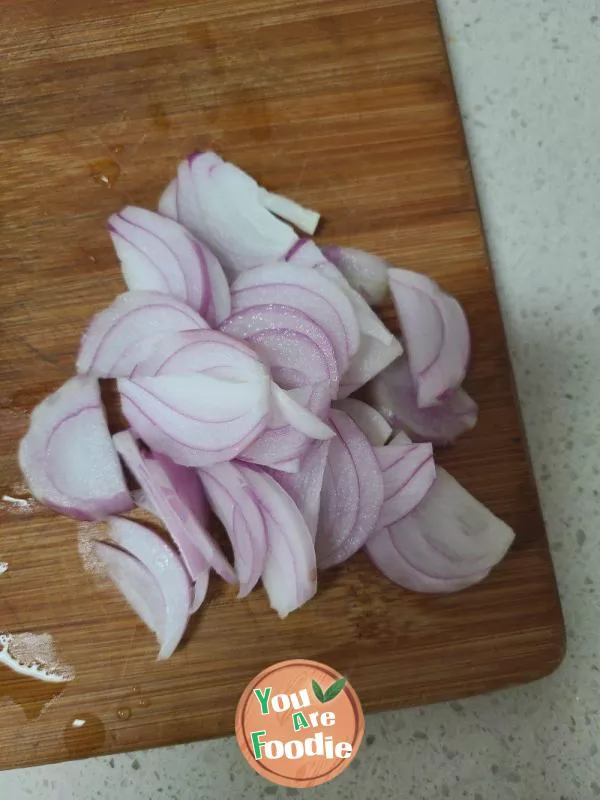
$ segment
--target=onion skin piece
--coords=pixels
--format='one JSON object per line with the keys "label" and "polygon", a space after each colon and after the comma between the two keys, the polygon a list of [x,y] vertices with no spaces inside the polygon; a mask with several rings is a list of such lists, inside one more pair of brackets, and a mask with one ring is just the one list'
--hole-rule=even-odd
{"label": "onion skin piece", "polygon": [[109,433],[101,400],[98,382],[94,377],[73,377],[55,392],[43,400],[31,413],[29,430],[20,442],[18,458],[20,467],[31,492],[41,502],[59,512],[80,520],[97,520],[129,510],[133,505],[116,452]]}
{"label": "onion skin piece", "polygon": [[113,517],[109,519],[109,534],[113,542],[140,562],[154,578],[159,586],[164,601],[164,618],[163,627],[158,636],[160,645],[158,660],[168,659],[174,652],[185,632],[189,616],[192,597],[190,581],[185,569],[177,556],[158,535],[146,527],[128,519]]}
{"label": "onion skin piece", "polygon": [[388,273],[389,263],[379,257],[355,248],[334,246],[323,246],[321,251],[326,259],[337,267],[348,282],[370,305],[379,305],[385,300],[388,293]]}
{"label": "onion skin piece", "polygon": [[331,426],[336,430],[337,436],[331,440],[321,495],[321,507],[316,541],[317,559],[320,568],[327,568],[342,563],[362,547],[374,530],[382,507],[384,494],[383,477],[373,449],[368,440],[357,425],[342,411],[332,408],[329,419]]}
{"label": "onion skin piece", "polygon": [[223,525],[233,547],[236,573],[240,585],[239,598],[244,597],[250,593],[260,578],[264,568],[267,546],[267,538],[264,520],[251,487],[235,461],[199,470],[200,478],[213,510]]}
{"label": "onion skin piece", "polygon": [[240,465],[240,470],[251,486],[262,513],[267,533],[267,551],[262,580],[272,608],[283,618],[306,603],[314,596],[317,586],[317,572],[314,546],[310,532],[302,515],[291,498],[271,476],[250,467]]}
{"label": "onion skin piece", "polygon": [[187,330],[208,328],[207,322],[183,302],[167,295],[156,292],[140,292],[122,293],[109,307],[94,316],[82,338],[76,364],[78,374],[91,374],[101,377],[129,377],[138,363],[151,356],[157,343],[164,334]]}
{"label": "onion skin piece", "polygon": [[376,409],[364,402],[355,398],[346,398],[336,402],[335,407],[347,414],[366,436],[373,447],[381,447],[385,445],[391,437],[393,432],[391,427],[386,420]]}
{"label": "onion skin piece", "polygon": [[213,327],[229,316],[231,308],[230,296],[226,277],[215,255],[178,223],[159,214],[142,208],[128,206],[118,213],[111,216],[108,222],[109,231],[122,267],[123,275],[129,290],[143,290],[157,291],[176,297],[195,309]]}
{"label": "onion skin piece", "polygon": [[429,408],[419,408],[417,400],[416,389],[411,375],[407,358],[403,357],[394,362],[376,377],[367,387],[367,395],[370,401],[381,413],[393,428],[405,430],[414,441],[429,441],[436,445],[443,446],[453,443],[456,438],[472,429],[476,423],[478,415],[478,407],[474,400],[461,388],[447,395],[439,405]]}
{"label": "onion skin piece", "polygon": [[389,279],[393,302],[399,319],[408,355],[410,369],[417,392],[418,407],[430,407],[439,404],[462,384],[468,365],[470,353],[470,337],[467,321],[464,312],[456,299],[443,292],[435,282],[423,275],[398,268],[389,269]]}
{"label": "onion skin piece", "polygon": [[375,533],[367,543],[366,551],[378,568],[392,580],[400,585],[415,591],[434,593],[457,591],[480,581],[502,560],[514,540],[514,532],[471,495],[442,468],[438,468],[436,480],[425,498],[412,513],[399,522]]}
{"label": "onion skin piece", "polygon": [[107,571],[109,577],[135,612],[150,631],[159,638],[164,630],[165,614],[164,599],[159,586],[156,580],[143,564],[130,554],[111,544],[104,542],[96,541],[93,546],[95,552]]}
{"label": "onion skin piece", "polygon": [[[211,566],[226,581],[234,583],[236,579],[233,570],[199,519],[195,517],[183,491],[179,490],[189,478],[189,473],[185,471],[185,478],[177,479],[177,471],[184,469],[174,464],[169,470],[165,469],[165,462],[142,452],[131,431],[123,431],[114,435],[113,440],[120,455],[150,501],[152,507],[167,529],[180,553],[190,576],[193,581],[202,576],[207,565]],[[202,491],[198,480],[198,493]]]}

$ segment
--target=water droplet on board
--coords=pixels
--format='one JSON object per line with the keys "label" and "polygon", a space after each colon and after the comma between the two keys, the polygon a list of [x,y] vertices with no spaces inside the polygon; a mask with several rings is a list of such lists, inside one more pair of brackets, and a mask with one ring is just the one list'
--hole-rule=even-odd
{"label": "water droplet on board", "polygon": [[128,720],[131,716],[131,709],[126,707],[122,707],[117,710],[117,717],[121,720]]}
{"label": "water droplet on board", "polygon": [[125,148],[125,145],[121,144],[116,144],[111,147],[112,152],[116,154],[119,154],[123,152]]}
{"label": "water droplet on board", "polygon": [[138,706],[142,708],[146,708],[150,706],[150,701],[146,698],[141,696],[138,700]]}
{"label": "water droplet on board", "polygon": [[71,758],[82,758],[96,754],[102,749],[106,739],[106,733],[105,726],[99,718],[92,714],[81,713],[75,716],[66,726],[63,737],[66,750]]}
{"label": "water droplet on board", "polygon": [[109,158],[100,158],[89,163],[89,167],[90,175],[95,182],[99,185],[111,188],[116,184],[121,172],[121,168],[116,160]]}

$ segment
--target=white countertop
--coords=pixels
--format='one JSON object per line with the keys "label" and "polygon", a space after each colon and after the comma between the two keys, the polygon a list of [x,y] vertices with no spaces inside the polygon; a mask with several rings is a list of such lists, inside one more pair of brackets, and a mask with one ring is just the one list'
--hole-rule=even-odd
{"label": "white countertop", "polygon": [[[489,239],[531,451],[560,586],[569,635],[567,660],[556,674],[536,684],[470,700],[367,717],[367,739],[350,769],[333,783],[309,792],[311,798],[387,798],[419,800],[590,800],[600,796],[600,547],[600,53],[600,0],[440,0]],[[190,800],[285,797],[299,792],[269,786],[246,766],[233,739],[216,741],[0,774],[0,797],[18,800],[32,795],[45,800],[131,800],[139,798]]]}

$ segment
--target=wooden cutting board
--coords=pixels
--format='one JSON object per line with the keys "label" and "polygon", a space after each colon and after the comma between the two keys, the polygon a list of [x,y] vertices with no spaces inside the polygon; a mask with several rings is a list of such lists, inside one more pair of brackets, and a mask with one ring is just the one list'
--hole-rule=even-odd
{"label": "wooden cutting board", "polygon": [[[349,676],[367,710],[409,706],[486,691],[544,676],[555,668],[564,654],[564,631],[554,577],[514,395],[507,352],[452,82],[433,0],[215,0],[166,2],[162,0],[4,0],[0,12],[2,94],[0,115],[3,278],[0,296],[0,478],[1,512],[0,560],[10,565],[0,580],[0,631],[52,633],[61,658],[75,667],[76,679],[54,698],[56,688],[20,678],[0,666],[0,695],[9,695],[0,706],[0,767],[9,767],[186,741],[232,733],[236,701],[247,681],[268,664],[297,656],[325,662]],[[180,159],[192,150],[213,148],[251,173],[264,184],[322,212],[321,241],[358,246],[435,277],[464,303],[475,341],[468,387],[482,409],[477,429],[438,458],[470,491],[517,530],[517,541],[505,562],[481,586],[450,597],[425,597],[405,592],[384,579],[362,555],[321,577],[318,598],[283,622],[270,610],[261,589],[237,602],[234,590],[214,579],[207,605],[192,621],[186,643],[169,662],[156,664],[154,640],[110,586],[100,584],[80,566],[76,523],[38,507],[24,511],[9,498],[24,499],[14,453],[33,405],[72,374],[79,337],[91,315],[124,289],[104,225],[107,216],[129,202],[153,207]]]}

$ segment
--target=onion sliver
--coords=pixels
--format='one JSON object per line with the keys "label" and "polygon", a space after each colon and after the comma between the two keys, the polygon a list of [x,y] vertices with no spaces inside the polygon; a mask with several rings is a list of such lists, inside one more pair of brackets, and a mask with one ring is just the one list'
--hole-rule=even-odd
{"label": "onion sliver", "polygon": [[245,307],[272,302],[290,306],[303,312],[321,326],[331,340],[341,371],[345,369],[345,361],[357,352],[360,342],[360,331],[354,310],[347,296],[334,282],[320,275],[316,271],[283,264],[276,264],[263,266],[245,273],[237,278],[232,287],[232,306],[234,310]]}
{"label": "onion sliver", "polygon": [[446,396],[440,404],[429,408],[422,408],[418,405],[415,385],[410,370],[407,357],[403,357],[392,363],[371,382],[368,388],[368,397],[373,404],[386,418],[393,428],[405,430],[415,441],[429,441],[437,445],[445,445],[453,442],[457,437],[473,428],[477,420],[478,408],[474,400],[460,387]]}
{"label": "onion sliver", "polygon": [[488,570],[466,578],[436,578],[415,568],[406,560],[398,549],[398,538],[392,535],[388,527],[375,533],[369,541],[366,547],[367,554],[376,567],[388,578],[402,587],[419,593],[440,594],[455,592],[465,589],[487,577]]}
{"label": "onion sliver", "polygon": [[384,301],[388,291],[388,270],[389,264],[384,260],[372,254],[356,249],[348,247],[327,246],[320,248],[326,259],[335,265],[353,288],[371,305],[378,305]]}
{"label": "onion sliver", "polygon": [[109,521],[109,536],[122,549],[137,559],[150,573],[158,584],[164,601],[164,623],[159,636],[160,648],[158,656],[159,660],[167,659],[172,655],[184,634],[189,616],[192,597],[190,581],[185,569],[178,557],[158,535],[146,527],[126,518],[111,517]]}
{"label": "onion sliver", "polygon": [[165,601],[157,581],[143,564],[134,557],[115,546],[102,542],[95,542],[93,546],[96,554],[104,566],[109,577],[127,601],[130,606],[150,631],[160,638],[164,630],[165,616]]}
{"label": "onion sliver", "polygon": [[80,520],[101,519],[130,509],[133,505],[107,425],[101,401],[98,381],[92,377],[81,376],[72,378],[54,393],[45,399],[32,411],[29,430],[21,441],[19,449],[19,464],[32,494],[43,503],[60,512]]}
{"label": "onion sliver", "polygon": [[367,437],[370,443],[374,447],[381,447],[386,444],[391,437],[393,432],[391,427],[383,416],[375,409],[364,402],[354,398],[346,398],[335,403],[338,409],[346,413],[355,423]]}
{"label": "onion sliver", "polygon": [[242,473],[251,486],[262,513],[267,533],[267,550],[262,579],[271,607],[283,618],[307,602],[316,593],[317,577],[315,552],[312,538],[304,518],[287,492],[270,476],[253,468],[239,465]]}
{"label": "onion sliver", "polygon": [[231,462],[199,470],[199,475],[213,510],[223,525],[232,545],[235,562],[235,569],[240,588],[239,596],[243,597],[250,593],[260,578],[264,568],[267,546],[265,523],[252,489],[243,472],[236,463]]}
{"label": "onion sliver", "polygon": [[199,610],[205,600],[209,583],[210,569],[207,565],[200,575],[197,576],[193,589],[193,596],[190,608],[190,614],[192,614]]}
{"label": "onion sliver", "polygon": [[279,412],[286,421],[294,428],[310,438],[324,440],[329,439],[335,435],[331,428],[317,417],[293,399],[293,396],[273,383],[271,388],[274,402]]}
{"label": "onion sliver", "polygon": [[436,471],[431,443],[416,444],[400,441],[396,438],[387,446],[375,448],[375,454],[383,475],[384,489],[384,500],[377,523],[377,528],[381,528],[394,524],[412,512],[428,493],[435,479]]}
{"label": "onion sliver", "polygon": [[234,165],[225,162],[213,152],[194,154],[180,164],[177,175],[175,204],[171,184],[159,204],[160,212],[171,217],[175,210],[177,220],[213,250],[230,276],[283,256],[298,238],[291,227],[273,216],[263,203],[264,196],[255,180]]}
{"label": "onion sliver", "polygon": [[110,218],[108,224],[111,237],[121,264],[124,277],[129,290],[149,290],[171,295],[187,303],[212,325],[217,325],[230,315],[230,296],[226,277],[216,257],[206,246],[190,235],[186,229],[173,220],[149,210],[130,206]]}
{"label": "onion sliver", "polygon": [[[177,492],[184,480],[189,481],[189,475],[178,477],[178,470],[183,469],[175,465],[165,469],[165,461],[146,454],[141,450],[130,431],[123,431],[114,435],[113,440],[120,455],[148,498],[155,513],[163,522],[181,555],[192,581],[196,581],[203,573],[208,564],[227,581],[232,583],[236,580],[234,572],[206,529],[200,521],[193,513],[185,494]],[[197,480],[198,492],[202,492],[199,480]],[[191,489],[188,482],[186,493]]]}
{"label": "onion sliver", "polygon": [[161,293],[140,291],[123,293],[105,310],[95,315],[82,339],[76,365],[77,372],[81,374],[91,373],[103,377],[128,377],[137,364],[152,354],[157,342],[164,334],[178,331],[208,328],[208,324],[195,311],[179,300]]}
{"label": "onion sliver", "polygon": [[420,407],[430,407],[442,402],[448,394],[458,388],[465,377],[470,353],[470,339],[467,321],[464,312],[456,299],[444,293],[435,282],[423,275],[405,270],[395,268],[389,270],[389,278],[393,301],[398,315],[408,355],[410,369],[417,391],[417,402]]}
{"label": "onion sliver", "polygon": [[338,435],[330,443],[321,496],[321,504],[316,544],[319,567],[326,568],[341,563],[360,549],[374,530],[383,502],[384,491],[382,474],[373,449],[367,438],[350,417],[341,411],[332,408],[329,420]]}
{"label": "onion sliver", "polygon": [[266,374],[257,380],[247,381],[224,380],[203,374],[161,375],[149,377],[139,377],[134,380],[122,379],[117,380],[123,413],[134,431],[154,450],[168,456],[175,462],[183,465],[201,467],[232,459],[252,443],[265,427],[270,404],[270,377]]}
{"label": "onion sliver", "polygon": [[294,501],[301,513],[314,540],[316,537],[324,474],[330,444],[329,440],[310,444],[295,473],[276,471],[271,472],[272,477],[278,482]]}

